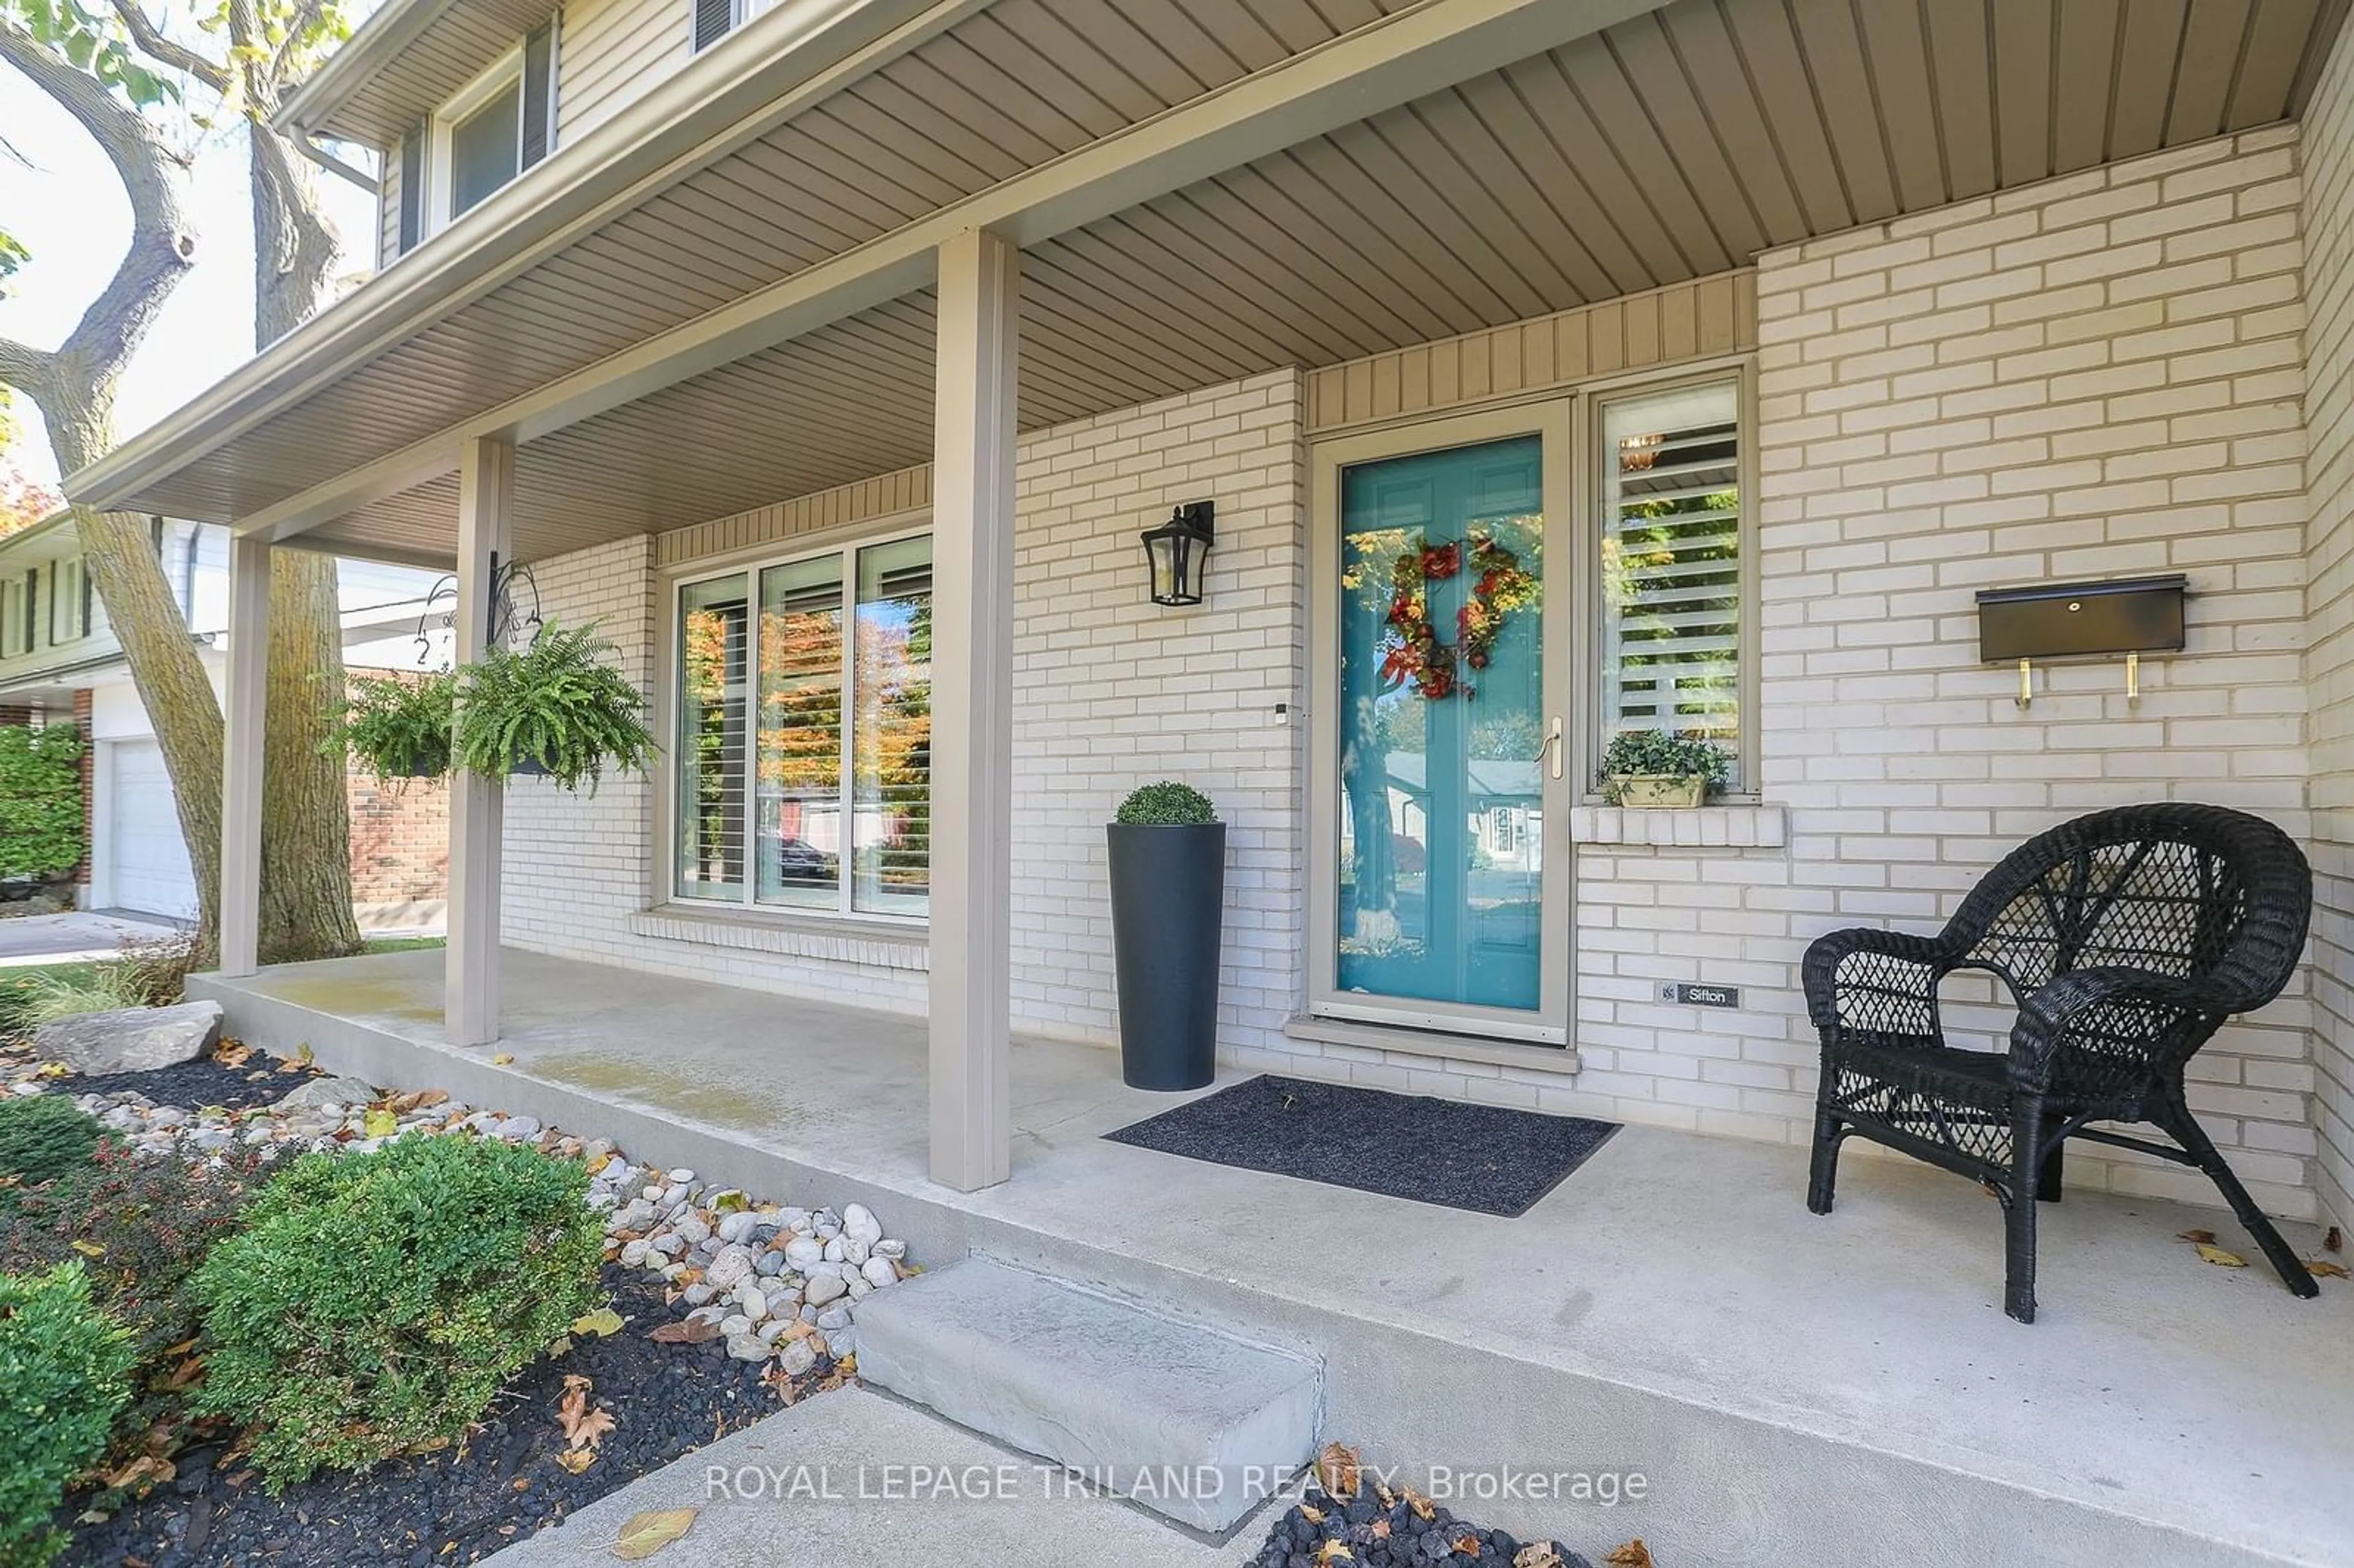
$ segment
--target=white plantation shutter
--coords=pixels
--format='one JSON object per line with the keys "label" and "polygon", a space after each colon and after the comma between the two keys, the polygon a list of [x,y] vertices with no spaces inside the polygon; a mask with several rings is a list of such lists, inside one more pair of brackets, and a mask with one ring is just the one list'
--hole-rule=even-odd
{"label": "white plantation shutter", "polygon": [[1606,735],[1648,729],[1710,736],[1736,750],[1740,733],[1741,607],[1740,603],[1741,493],[1737,387],[1728,382],[1622,399],[1606,405],[1604,414],[1603,591]]}

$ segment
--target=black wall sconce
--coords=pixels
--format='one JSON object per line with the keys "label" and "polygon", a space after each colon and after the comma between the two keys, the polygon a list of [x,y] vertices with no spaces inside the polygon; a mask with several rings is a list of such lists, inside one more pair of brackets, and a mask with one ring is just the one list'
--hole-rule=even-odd
{"label": "black wall sconce", "polygon": [[1989,662],[2017,662],[2020,683],[2016,702],[2023,709],[2032,701],[2031,669],[2033,660],[2124,653],[2126,660],[2127,701],[2138,701],[2138,660],[2143,652],[2179,652],[2186,646],[2185,576],[2174,574],[2159,577],[1982,590],[1978,595],[1981,659]]}
{"label": "black wall sconce", "polygon": [[1149,560],[1151,602],[1163,606],[1189,606],[1202,604],[1207,557],[1214,543],[1214,502],[1204,501],[1176,506],[1167,522],[1140,535]]}

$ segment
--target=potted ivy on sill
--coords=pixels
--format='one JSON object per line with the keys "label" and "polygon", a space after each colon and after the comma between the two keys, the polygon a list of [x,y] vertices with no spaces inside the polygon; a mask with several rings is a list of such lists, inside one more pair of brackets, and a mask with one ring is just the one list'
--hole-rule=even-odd
{"label": "potted ivy on sill", "polygon": [[1206,796],[1185,783],[1164,781],[1141,786],[1125,798],[1107,829],[1124,1082],[1133,1088],[1175,1091],[1203,1087],[1214,1080],[1222,926],[1225,830]]}
{"label": "potted ivy on sill", "polygon": [[1656,729],[1618,733],[1609,740],[1603,757],[1602,793],[1612,805],[1638,808],[1694,808],[1723,787],[1729,776],[1731,757],[1722,746],[1703,736],[1670,734]]}
{"label": "potted ivy on sill", "polygon": [[624,772],[643,772],[657,747],[643,721],[645,696],[610,662],[614,645],[596,635],[594,625],[566,627],[551,622],[521,652],[496,645],[458,673],[452,743],[455,766],[497,783],[515,775],[545,776],[566,790],[597,787],[608,767]]}
{"label": "potted ivy on sill", "polygon": [[368,676],[353,677],[334,733],[325,745],[330,749],[340,747],[380,781],[445,778],[451,770],[455,676],[446,672],[408,678]]}

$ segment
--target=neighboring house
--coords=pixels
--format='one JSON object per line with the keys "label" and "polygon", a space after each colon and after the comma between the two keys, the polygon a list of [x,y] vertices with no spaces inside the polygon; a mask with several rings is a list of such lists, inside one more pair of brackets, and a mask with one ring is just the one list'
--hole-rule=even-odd
{"label": "neighboring house", "polygon": [[[0,718],[11,723],[75,721],[90,742],[85,768],[90,855],[80,874],[85,906],[183,918],[196,914],[196,891],[161,750],[84,562],[70,516],[60,514],[0,541]],[[446,810],[438,784],[384,791],[356,775],[352,780],[354,897],[366,919],[403,923],[439,919],[446,865]],[[445,611],[425,604],[435,576],[411,567],[354,560],[339,568],[345,660],[350,668],[415,668],[421,657],[446,656]],[[225,668],[228,539],[226,528],[157,517],[152,523],[154,547],[181,614],[217,690]]]}
{"label": "neighboring house", "polygon": [[[656,706],[663,767],[576,799],[531,781],[455,792],[451,1032],[461,1044],[495,1038],[495,943],[930,1016],[936,1173],[960,1187],[1003,1178],[1007,1031],[1108,1041],[1117,1028],[1101,824],[1131,785],[1171,775],[1203,786],[1232,823],[1222,1046],[1235,1063],[1787,1143],[1808,1139],[1817,1055],[1797,969],[1812,936],[1856,921],[1928,927],[2023,836],[2094,806],[2164,796],[2259,810],[2310,846],[2323,891],[2310,969],[2289,1001],[2232,1026],[2200,1060],[2195,1104],[2261,1200],[2282,1214],[2354,1221],[2354,57],[2341,4],[1451,0],[1308,5],[1112,0],[389,0],[284,108],[287,125],[384,153],[379,274],[69,485],[77,498],[230,524],[247,581],[286,543],[456,570],[474,603],[496,564],[527,560],[549,616],[599,620]],[[2168,572],[2190,577],[2189,648],[2143,663],[2136,698],[2114,660],[2019,673],[1979,661],[1975,590]],[[1505,549],[1522,575],[1475,696],[1420,694],[1387,661],[1383,599],[1417,547]],[[1730,799],[1692,814],[1609,810],[1591,786],[1606,736],[1659,723],[1715,733],[1737,757]],[[1215,503],[1215,545],[1198,607],[1152,603],[1139,534],[1196,501]],[[2072,1179],[2212,1202],[2200,1175],[2088,1149]],[[231,778],[257,767],[258,660],[232,675]],[[1729,1010],[1662,1002],[1676,980],[1739,990]],[[1431,585],[1442,641],[1476,570]],[[248,908],[224,932],[230,970],[251,964]],[[231,864],[258,854],[250,813],[229,823]]]}

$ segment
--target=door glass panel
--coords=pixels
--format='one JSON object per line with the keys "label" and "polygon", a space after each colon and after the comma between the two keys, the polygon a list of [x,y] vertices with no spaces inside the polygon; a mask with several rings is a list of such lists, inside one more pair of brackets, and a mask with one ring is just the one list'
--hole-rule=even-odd
{"label": "door glass panel", "polygon": [[758,740],[755,778],[758,899],[767,903],[832,909],[839,906],[842,833],[843,561],[838,554],[762,571],[758,658]]}
{"label": "door glass panel", "polygon": [[1543,748],[1542,438],[1532,436],[1351,467],[1341,477],[1341,529],[1338,986],[1342,991],[1520,1010],[1540,1006],[1542,964],[1542,752]]}
{"label": "door glass panel", "polygon": [[854,905],[860,911],[919,916],[928,909],[928,821],[932,618],[930,540],[918,537],[860,550],[858,560],[854,754],[855,830]]}
{"label": "door glass panel", "polygon": [[676,754],[679,838],[675,890],[678,897],[742,897],[745,843],[744,774],[748,620],[746,576],[737,575],[686,587],[681,593],[680,647],[681,695]]}

